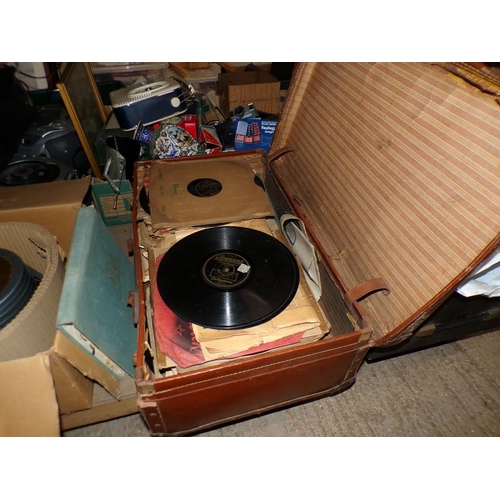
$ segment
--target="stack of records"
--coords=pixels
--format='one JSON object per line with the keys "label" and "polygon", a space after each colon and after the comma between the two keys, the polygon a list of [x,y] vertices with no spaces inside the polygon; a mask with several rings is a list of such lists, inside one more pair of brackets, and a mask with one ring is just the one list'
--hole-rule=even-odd
{"label": "stack of records", "polygon": [[293,254],[280,240],[273,236],[266,222],[260,219],[197,230],[179,240],[165,253],[158,258],[153,293],[154,328],[158,347],[181,367],[185,367],[214,360],[265,351],[274,348],[321,338],[328,330],[326,323],[304,280]]}
{"label": "stack of records", "polygon": [[327,333],[328,325],[306,282],[301,268],[274,221],[274,212],[261,181],[245,156],[223,160],[217,159],[152,162],[142,177],[145,186],[140,186],[138,199],[142,213],[146,215],[157,248],[149,249],[149,267],[147,278],[151,283],[150,335],[154,336],[155,348],[176,366],[182,368],[264,351],[297,343],[317,340]]}

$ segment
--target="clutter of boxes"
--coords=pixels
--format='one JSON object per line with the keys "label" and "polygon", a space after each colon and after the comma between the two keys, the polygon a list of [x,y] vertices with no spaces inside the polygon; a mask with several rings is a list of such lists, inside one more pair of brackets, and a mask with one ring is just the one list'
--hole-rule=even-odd
{"label": "clutter of boxes", "polygon": [[[132,307],[135,280],[133,260],[114,240],[109,230],[125,231],[132,221],[132,188],[133,164],[140,159],[160,159],[260,149],[268,152],[288,82],[280,80],[269,71],[250,65],[237,67],[227,63],[139,63],[123,65],[92,63],[95,82],[111,79],[121,82],[119,88],[109,93],[109,102],[104,98],[109,120],[91,144],[103,176],[74,174],[65,180],[32,181],[31,177],[15,185],[3,186],[0,191],[0,247],[6,251],[0,257],[2,268],[15,268],[18,256],[25,265],[22,271],[29,276],[30,290],[23,289],[24,301],[6,320],[0,331],[0,396],[4,403],[0,412],[0,435],[59,435],[65,429],[137,411],[135,397],[133,357],[137,342]],[[124,304],[122,322],[116,322],[117,304],[112,297]],[[95,279],[109,278],[103,287],[94,287]],[[141,148],[129,150],[132,143],[139,143]],[[112,338],[124,339],[119,345]],[[38,408],[34,420],[32,408]]]}

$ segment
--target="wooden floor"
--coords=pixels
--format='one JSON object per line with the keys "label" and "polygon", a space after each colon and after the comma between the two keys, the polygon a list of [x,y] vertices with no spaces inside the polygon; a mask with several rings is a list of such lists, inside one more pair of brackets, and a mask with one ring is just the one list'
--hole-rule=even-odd
{"label": "wooden floor", "polygon": [[[391,359],[362,365],[355,385],[341,394],[199,434],[204,437],[273,436],[347,437],[376,436],[450,436],[454,437],[479,436],[500,437],[500,331],[459,341]],[[139,414],[65,432],[63,436],[137,436],[146,437],[150,434]]]}

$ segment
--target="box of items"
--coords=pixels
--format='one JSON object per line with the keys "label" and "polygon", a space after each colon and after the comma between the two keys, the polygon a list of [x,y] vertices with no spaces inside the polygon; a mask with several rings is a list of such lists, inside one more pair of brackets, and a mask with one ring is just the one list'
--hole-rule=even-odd
{"label": "box of items", "polygon": [[[59,435],[59,413],[72,412],[88,408],[92,405],[93,383],[67,361],[64,346],[58,346],[55,321],[64,278],[64,262],[70,251],[72,234],[78,212],[89,189],[90,179],[84,179],[5,188],[0,191],[2,202],[0,209],[0,246],[3,250],[1,261],[13,270],[5,291],[15,287],[26,292],[17,294],[18,300],[10,305],[15,314],[3,325],[0,333],[1,353],[0,361],[1,379],[9,382],[0,389],[0,435]],[[2,315],[6,310],[4,301],[9,297],[2,294]],[[33,412],[34,404],[38,406],[39,412]],[[29,285],[33,282],[32,292]]]}
{"label": "box of items", "polygon": [[0,222],[29,222],[41,225],[57,238],[58,243],[67,256],[70,249],[73,230],[77,214],[89,189],[90,183],[90,177],[67,181],[59,181],[2,188],[0,192]]}
{"label": "box of items", "polygon": [[130,182],[126,179],[114,181],[119,192],[117,194],[108,182],[98,179],[93,178],[91,187],[92,189],[92,199],[100,214],[102,219],[107,226],[114,226],[126,224],[130,224],[132,220],[132,210],[131,206],[132,194],[132,188]]}
{"label": "box of items", "polygon": [[[0,378],[4,383],[0,383],[0,435],[16,436],[59,435],[61,431],[61,422],[67,414],[76,415],[90,411],[97,382],[105,387],[111,400],[117,401],[123,396],[122,385],[85,352],[79,349],[55,327],[66,271],[66,258],[71,255],[73,234],[77,219],[90,186],[90,178],[1,189],[2,205],[0,209],[0,233],[1,263],[14,271],[4,291],[16,286],[25,292],[14,296],[21,298],[15,303],[14,316],[8,318],[0,331]],[[0,310],[3,316],[6,310],[4,301],[13,296],[5,293],[1,297],[3,306]],[[107,418],[101,412],[100,418]],[[114,414],[111,408],[108,414]]]}
{"label": "box of items", "polygon": [[[134,216],[138,281],[141,300],[136,378],[141,412],[153,435],[185,435],[341,392],[354,384],[358,370],[372,347],[396,345],[407,339],[500,244],[500,173],[498,168],[500,111],[494,97],[459,79],[440,65],[421,63],[304,63],[296,66],[283,111],[280,116],[269,153],[254,151],[136,164]],[[262,336],[264,325],[286,312],[296,296],[292,255],[328,327],[326,333],[320,325],[315,337],[288,339],[286,344],[272,345],[270,339]],[[264,189],[273,213],[255,210],[245,197],[254,187],[250,178]],[[241,162],[256,173],[235,181],[219,170],[225,165],[233,174]],[[150,215],[140,205],[139,194],[148,175]],[[197,209],[180,217],[172,203],[183,198]],[[254,212],[253,222],[261,224],[252,238],[246,239],[248,214]],[[172,165],[185,166],[183,180],[165,177]],[[175,339],[185,355],[182,360],[168,345],[167,338]],[[286,251],[278,251],[265,234],[285,243]],[[154,320],[159,316],[169,318],[167,333]],[[216,206],[228,207],[223,214],[207,210]],[[266,310],[275,294],[283,299]],[[238,202],[216,203],[228,197]]]}
{"label": "box of items", "polygon": [[269,151],[276,126],[276,120],[263,120],[259,118],[247,118],[245,119],[236,119],[235,122],[236,127],[234,143],[234,150],[239,151],[259,149],[263,149],[267,152]]}
{"label": "box of items", "polygon": [[246,72],[224,73],[220,73],[218,81],[218,93],[220,97],[220,108],[228,118],[230,113],[237,106],[245,106],[249,103],[253,103],[255,109],[260,112],[274,114],[278,114],[281,108],[280,99],[280,83],[274,76],[267,72],[263,71],[244,71]]}

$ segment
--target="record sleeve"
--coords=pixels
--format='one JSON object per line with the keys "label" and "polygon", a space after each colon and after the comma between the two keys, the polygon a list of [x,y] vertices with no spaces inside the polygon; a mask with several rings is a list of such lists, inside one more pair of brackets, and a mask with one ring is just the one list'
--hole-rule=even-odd
{"label": "record sleeve", "polygon": [[[219,329],[207,328],[185,320],[169,309],[161,297],[157,285],[157,273],[165,253],[153,252],[152,257],[154,263],[152,271],[154,275],[152,305],[154,312],[153,319],[155,336],[159,350],[172,359],[182,368],[220,359],[225,359],[268,350],[299,342],[311,342],[323,337],[329,330],[329,326],[314,299],[301,273],[298,289],[291,303],[281,312],[264,323],[249,328],[227,329]],[[269,224],[260,218],[228,224],[228,226],[247,227],[277,237],[283,244],[286,240],[275,230],[270,229]],[[178,232],[178,242],[192,234],[206,230],[201,228],[192,228]]]}
{"label": "record sleeve", "polygon": [[149,203],[153,228],[175,228],[224,223],[234,221],[272,216],[273,210],[260,179],[256,174],[251,163],[244,158],[215,158],[201,160],[158,161],[152,162],[150,168]]}

